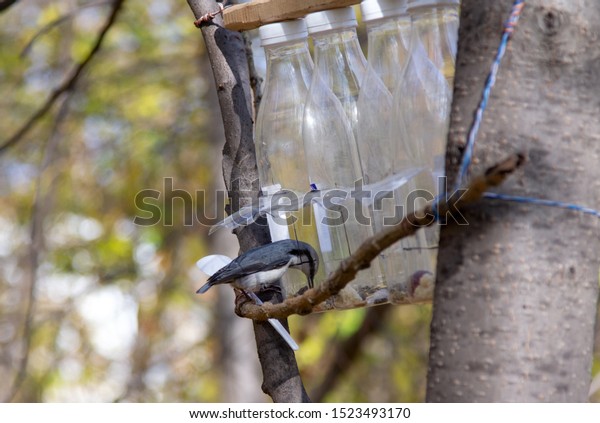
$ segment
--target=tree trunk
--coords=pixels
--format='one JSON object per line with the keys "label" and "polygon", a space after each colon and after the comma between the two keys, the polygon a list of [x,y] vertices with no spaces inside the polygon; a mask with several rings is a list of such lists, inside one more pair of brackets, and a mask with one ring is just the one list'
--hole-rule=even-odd
{"label": "tree trunk", "polygon": [[[485,200],[465,213],[470,226],[446,226],[442,228],[432,324],[427,401],[545,401],[549,402],[586,401],[588,397],[597,302],[600,241],[597,217],[561,209],[491,200]],[[499,189],[501,193],[564,201],[600,209],[600,103],[598,99],[600,81],[600,51],[597,44],[600,31],[600,3],[593,1],[527,1],[503,63],[483,121],[474,156],[473,173],[477,173],[509,152],[523,151],[529,159],[524,168]],[[512,0],[464,0],[462,4],[454,98],[446,162],[448,175],[456,175],[460,153],[486,77],[499,42],[504,20],[508,17]]]}
{"label": "tree trunk", "polygon": [[[231,212],[237,212],[240,207],[251,204],[258,196],[259,188],[253,137],[253,118],[252,97],[244,42],[240,33],[227,30],[222,27],[222,19],[220,15],[215,17],[213,23],[203,26],[202,33],[214,75],[224,127],[226,140],[223,151],[223,172],[225,183],[229,193]],[[275,402],[294,402],[309,401],[301,380],[294,353],[271,326],[266,322],[254,322],[255,336],[264,379],[262,387],[264,392],[271,396]],[[270,242],[269,232],[265,225],[253,224],[236,231],[242,252],[256,246]],[[188,0],[189,5],[197,19],[206,14],[216,12],[219,8],[214,0]],[[287,321],[282,322],[287,328]]]}

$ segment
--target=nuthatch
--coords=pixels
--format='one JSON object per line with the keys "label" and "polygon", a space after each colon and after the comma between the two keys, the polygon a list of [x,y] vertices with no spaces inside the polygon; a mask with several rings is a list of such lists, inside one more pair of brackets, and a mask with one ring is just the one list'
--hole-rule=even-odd
{"label": "nuthatch", "polygon": [[[295,268],[303,272],[307,276],[309,288],[313,288],[313,280],[319,265],[318,257],[313,247],[306,243],[295,240],[283,240],[257,247],[246,252],[232,261],[226,256],[216,255],[205,257],[197,262],[197,266],[204,272],[210,276],[207,282],[196,293],[205,293],[212,285],[224,284],[228,283],[237,288],[242,290],[258,304],[263,304],[253,291],[257,288],[277,282],[289,268]],[[284,339],[293,350],[298,350],[298,346],[278,320],[269,318],[268,321]]]}
{"label": "nuthatch", "polygon": [[307,277],[309,287],[313,288],[313,279],[318,269],[318,257],[313,247],[306,243],[300,241],[288,239],[266,244],[249,250],[235,259],[212,275],[205,284],[196,293],[203,293],[215,285],[228,283],[239,289],[252,291],[263,286],[277,282],[289,268],[294,268],[303,272]]}

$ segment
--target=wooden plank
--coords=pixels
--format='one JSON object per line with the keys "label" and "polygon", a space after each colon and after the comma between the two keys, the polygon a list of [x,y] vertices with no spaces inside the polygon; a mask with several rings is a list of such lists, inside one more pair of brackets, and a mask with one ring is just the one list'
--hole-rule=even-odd
{"label": "wooden plank", "polygon": [[249,3],[239,4],[225,9],[223,13],[224,25],[228,29],[237,31],[254,29],[265,24],[303,17],[309,13],[359,4],[362,0],[255,0]]}

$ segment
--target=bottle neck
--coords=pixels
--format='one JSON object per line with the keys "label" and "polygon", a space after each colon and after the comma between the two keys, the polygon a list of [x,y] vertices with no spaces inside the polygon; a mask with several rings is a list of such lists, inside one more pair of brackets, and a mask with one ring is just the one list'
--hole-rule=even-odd
{"label": "bottle neck", "polygon": [[386,18],[367,23],[368,43],[368,61],[376,73],[382,80],[390,92],[392,92],[398,78],[403,72],[409,57],[411,26],[411,20],[409,15],[403,15],[390,18]]}
{"label": "bottle neck", "polygon": [[264,47],[267,66],[265,87],[268,87],[268,81],[279,76],[281,72],[285,73],[286,79],[290,76],[288,72],[299,72],[307,86],[309,85],[313,66],[312,60],[306,39],[304,40],[296,41],[268,46]]}
{"label": "bottle neck", "polygon": [[434,19],[437,21],[442,21],[452,19],[458,19],[458,5],[448,4],[441,4],[439,5],[433,5],[420,7],[413,10],[409,13],[413,21],[413,22],[423,20],[430,20]]}
{"label": "bottle neck", "polygon": [[264,47],[266,57],[271,60],[275,60],[286,59],[292,56],[308,52],[308,48],[307,39],[298,40],[287,43],[283,43],[270,45]]}
{"label": "bottle neck", "polygon": [[289,43],[272,45],[264,47],[266,60],[271,63],[287,62],[291,60],[298,60],[312,63],[312,61],[308,47],[307,40],[302,40]]}
{"label": "bottle neck", "polygon": [[442,37],[445,35],[440,33],[448,28],[458,28],[459,15],[458,14],[458,7],[454,5],[438,5],[428,7],[418,8],[410,14],[413,25],[422,33],[429,31],[436,32],[438,37]]}
{"label": "bottle neck", "polygon": [[435,65],[444,75],[449,84],[453,84],[455,62],[458,30],[458,6],[447,4],[420,8],[416,9],[411,15],[412,23],[412,33],[413,41],[418,41],[422,45],[430,59]]}
{"label": "bottle neck", "polygon": [[324,82],[341,103],[356,136],[358,116],[357,103],[361,84],[367,69],[367,63],[360,46],[355,28],[345,28],[335,32],[333,31],[313,35],[315,62],[315,77]]}
{"label": "bottle neck", "polygon": [[360,61],[361,55],[364,59],[355,28],[349,28],[343,28],[336,31],[330,31],[323,33],[313,34],[315,63],[322,61],[329,61],[335,58],[335,54],[342,54],[349,57],[355,58]]}

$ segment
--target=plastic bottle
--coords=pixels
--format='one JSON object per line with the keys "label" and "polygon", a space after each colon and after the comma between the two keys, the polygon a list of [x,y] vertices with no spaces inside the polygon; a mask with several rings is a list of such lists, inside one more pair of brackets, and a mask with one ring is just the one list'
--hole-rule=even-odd
{"label": "plastic bottle", "polygon": [[[308,47],[307,39],[308,34],[304,20],[300,19],[262,26],[259,31],[266,58],[267,66],[263,97],[258,112],[255,130],[255,143],[260,183],[263,196],[269,196],[280,190],[287,189],[300,193],[308,191],[309,183],[301,129],[305,102],[313,70],[313,64]],[[311,208],[307,207],[296,212],[278,212],[267,215],[272,240],[295,239],[310,243],[319,253],[317,231]],[[288,271],[282,280],[287,295],[294,295],[306,286],[306,279],[300,272]],[[324,271],[320,270],[317,279],[323,279]]]}
{"label": "plastic bottle", "polygon": [[419,37],[428,56],[433,63],[442,73],[448,82],[449,86],[452,87],[454,78],[458,31],[459,17],[458,12],[460,0],[417,0],[415,1],[409,1],[409,11],[413,22],[419,34]]}
{"label": "plastic bottle", "polygon": [[[397,173],[395,157],[399,155],[406,156],[402,140],[392,135],[389,129],[393,119],[392,96],[388,87],[392,88],[407,63],[410,26],[410,18],[406,12],[406,1],[378,0],[366,0],[361,3],[362,16],[367,26],[368,40],[368,64],[366,73],[361,83],[358,105],[358,143],[365,183],[370,184],[373,199],[381,194],[393,196],[375,202],[368,211],[373,219],[375,232],[379,232],[386,228],[386,220],[393,217],[402,218],[397,206],[404,204],[408,186],[399,186],[387,193],[383,191],[384,180],[393,182],[402,176],[401,172]],[[409,266],[408,257],[400,243],[396,243],[381,254],[381,260],[389,292],[394,292],[396,297],[400,297],[400,292],[406,292],[407,270]]]}
{"label": "plastic bottle", "polygon": [[[409,160],[403,157],[398,157],[400,167],[417,165],[426,169],[414,179],[414,188],[421,193],[407,203],[407,211],[418,210],[441,192],[441,178],[444,174],[445,149],[452,93],[447,80],[428,54],[424,42],[429,42],[420,38],[424,33],[422,27],[413,20],[410,41],[410,57],[404,73],[395,88],[393,95],[395,120],[391,128],[392,132],[404,138]],[[436,224],[417,232],[417,238],[405,240],[405,248],[410,250],[415,258],[411,261],[421,268],[412,269],[413,275],[425,271],[431,274],[435,272],[440,226]],[[417,9],[428,8],[433,1],[427,0],[408,1],[408,9],[411,14]]]}
{"label": "plastic bottle", "polygon": [[[444,187],[440,185],[445,172],[445,157],[447,130],[449,121],[455,66],[458,24],[458,14],[459,0],[408,0],[408,8],[412,22],[411,40],[413,40],[411,51],[416,57],[415,64],[422,82],[422,86],[426,91],[427,108],[431,126],[427,129],[428,123],[417,121],[412,125],[413,135],[418,136],[418,127],[422,128],[420,137],[423,141],[421,151],[424,159],[428,159],[428,165],[432,170],[436,185],[436,196]],[[442,83],[438,73],[431,69],[431,63],[441,74],[448,84]],[[418,59],[422,57],[429,57],[429,62]]]}
{"label": "plastic bottle", "polygon": [[353,7],[345,7],[336,9],[309,14],[306,18],[309,33],[314,43],[315,71],[324,81],[341,103],[355,135],[358,121],[357,104],[360,86],[367,69],[367,62],[359,43],[356,30],[357,22]]}
{"label": "plastic bottle", "polygon": [[[332,271],[368,237],[373,235],[372,220],[362,208],[361,203],[350,198],[342,199],[343,194],[352,190],[356,182],[363,180],[363,170],[359,150],[356,142],[358,130],[358,113],[357,104],[361,82],[366,72],[366,61],[359,44],[356,32],[356,20],[353,9],[349,7],[310,14],[306,18],[308,29],[314,42],[315,69],[306,105],[304,117],[303,135],[311,185],[318,190],[337,188],[343,189],[334,201],[337,205],[327,204],[326,209],[316,204],[314,208],[317,217],[320,245],[327,273]],[[385,282],[380,260],[376,258],[369,268],[359,272],[356,279],[347,286],[328,306],[339,308],[347,308],[387,301]],[[324,224],[324,219],[331,219]]]}

